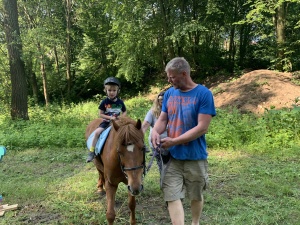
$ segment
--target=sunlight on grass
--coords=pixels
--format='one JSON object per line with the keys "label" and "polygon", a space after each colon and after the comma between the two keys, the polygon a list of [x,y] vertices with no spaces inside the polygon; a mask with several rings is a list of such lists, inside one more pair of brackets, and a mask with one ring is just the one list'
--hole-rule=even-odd
{"label": "sunlight on grass", "polygon": [[[295,165],[291,159],[289,162],[270,159],[261,156],[257,157],[243,152],[235,151],[221,151],[210,150],[210,186],[211,186],[206,197],[206,204],[204,208],[204,215],[210,217],[206,212],[214,211],[211,215],[214,224],[283,224],[294,224],[286,221],[296,216],[300,216],[300,203],[295,203],[295,199],[300,197],[300,190],[296,187],[300,177],[295,170],[300,169],[299,165]],[[290,208],[293,210],[281,210],[284,208]]]}
{"label": "sunlight on grass", "polygon": [[[48,197],[48,201],[51,202],[52,207],[57,210],[58,209],[64,216],[69,223],[79,223],[75,221],[85,220],[89,223],[88,221],[99,221],[99,224],[102,224],[105,220],[105,198],[103,201],[99,201],[99,197],[96,193],[96,187],[98,176],[98,174],[93,164],[83,164],[82,167],[77,173],[52,187],[54,189],[49,191],[51,193]],[[70,212],[72,216],[70,218]],[[75,214],[76,216],[72,218]]]}
{"label": "sunlight on grass", "polygon": [[[19,203],[19,210],[8,212],[0,220],[0,225],[12,224],[16,225],[31,224],[106,224],[105,214],[106,210],[105,197],[96,194],[98,174],[93,164],[85,164],[86,150],[84,138],[84,133],[87,123],[92,119],[97,117],[98,102],[88,102],[76,105],[52,106],[46,109],[37,106],[30,110],[31,121],[12,121],[0,116],[0,139],[7,148],[7,153],[0,164],[0,192],[3,196],[3,203],[14,204]],[[295,110],[289,111],[275,111],[260,118],[248,114],[242,115],[233,110],[229,112],[219,111],[218,116],[214,119],[207,135],[209,158],[209,189],[204,193],[205,203],[201,224],[208,225],[214,224],[223,225],[258,224],[256,225],[282,224],[293,225],[297,224],[300,217],[300,174],[299,111]],[[151,168],[144,178],[144,191],[137,198],[137,213],[138,225],[169,224],[170,222],[165,203],[159,185],[159,174],[155,159]],[[120,184],[116,197],[116,208],[117,212],[116,223],[122,225],[128,223],[127,188],[125,184]],[[143,119],[152,103],[139,96],[126,102],[130,113],[135,118]],[[184,201],[187,224],[191,221],[189,201]],[[145,135],[145,142],[148,146],[148,131]],[[147,155],[147,166],[151,157]]]}

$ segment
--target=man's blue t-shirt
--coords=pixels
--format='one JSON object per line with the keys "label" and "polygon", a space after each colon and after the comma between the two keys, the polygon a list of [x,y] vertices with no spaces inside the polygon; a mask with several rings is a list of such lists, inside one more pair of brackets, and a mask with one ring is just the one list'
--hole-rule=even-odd
{"label": "man's blue t-shirt", "polygon": [[[168,119],[168,136],[172,138],[177,137],[198,125],[198,114],[208,114],[214,116],[216,115],[213,96],[209,89],[201,85],[197,85],[196,87],[189,91],[183,92],[173,87],[167,90],[164,97],[162,108],[163,112],[167,113]],[[184,144],[173,146],[169,149],[171,154],[175,159],[184,160],[194,160],[207,159],[206,142],[205,135],[203,135],[195,140],[194,140]]]}

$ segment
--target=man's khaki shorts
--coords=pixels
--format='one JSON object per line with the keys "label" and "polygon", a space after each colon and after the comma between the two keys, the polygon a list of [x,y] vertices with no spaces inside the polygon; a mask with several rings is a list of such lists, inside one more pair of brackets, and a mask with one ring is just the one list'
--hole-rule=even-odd
{"label": "man's khaki shorts", "polygon": [[197,160],[193,161],[183,160],[177,160],[172,157],[170,164],[169,164],[162,181],[162,188],[164,195],[164,201],[174,201],[179,199],[183,199],[186,195],[191,200],[197,200],[201,201],[203,192],[208,186],[208,164],[207,160]]}

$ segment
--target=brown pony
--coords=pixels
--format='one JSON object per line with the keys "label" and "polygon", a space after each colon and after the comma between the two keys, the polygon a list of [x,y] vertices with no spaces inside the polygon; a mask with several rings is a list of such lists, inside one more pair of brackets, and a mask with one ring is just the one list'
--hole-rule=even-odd
{"label": "brown pony", "polygon": [[[138,195],[143,189],[142,179],[145,174],[145,153],[144,136],[141,127],[141,122],[139,119],[135,121],[128,117],[122,117],[122,115],[118,121],[112,121],[112,128],[103,147],[101,154],[95,157],[94,162],[99,174],[98,185],[97,185],[99,193],[106,193],[106,199],[107,205],[106,218],[109,225],[113,225],[116,216],[114,208],[115,206],[115,198],[118,185],[122,182],[128,186],[128,206],[130,210],[130,225],[136,225],[135,210],[136,205],[135,196]],[[87,141],[90,134],[98,127],[102,120],[103,119],[94,119],[87,127],[85,137]]]}

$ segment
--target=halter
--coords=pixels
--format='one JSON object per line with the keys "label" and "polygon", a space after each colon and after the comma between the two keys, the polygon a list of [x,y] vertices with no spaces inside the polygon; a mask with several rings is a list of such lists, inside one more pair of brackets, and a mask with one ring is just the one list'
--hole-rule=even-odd
{"label": "halter", "polygon": [[[120,166],[123,173],[127,180],[128,178],[128,174],[127,176],[126,171],[130,171],[137,170],[143,168],[143,174],[145,177],[146,173],[146,165],[145,160],[146,162],[145,157],[146,148],[145,145],[142,149],[143,153],[143,160],[142,165],[131,167],[127,168],[129,167],[124,167],[121,160],[119,149],[119,146],[117,150]],[[129,145],[124,145],[126,146],[130,145],[128,144]]]}

